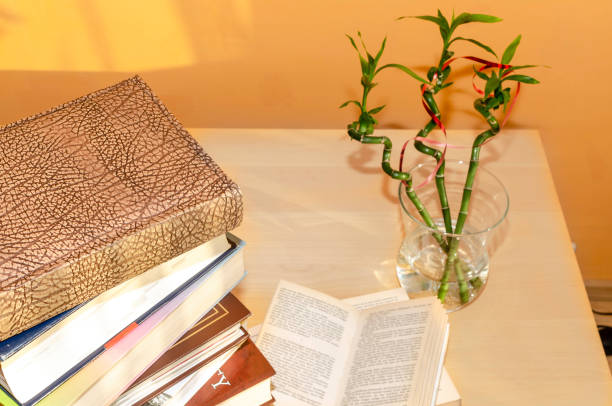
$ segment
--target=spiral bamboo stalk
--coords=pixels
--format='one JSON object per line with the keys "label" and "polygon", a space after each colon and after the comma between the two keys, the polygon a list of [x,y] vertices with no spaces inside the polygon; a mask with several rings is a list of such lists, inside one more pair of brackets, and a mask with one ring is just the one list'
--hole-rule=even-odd
{"label": "spiral bamboo stalk", "polygon": [[[448,202],[444,176],[445,172],[445,162],[443,161],[437,171],[435,177],[435,182],[441,206],[441,207],[446,232],[451,234],[453,230],[452,222],[452,218]],[[417,139],[415,142],[415,148],[421,152],[431,156],[432,156],[438,164],[443,157],[442,152],[434,148],[429,147]],[[425,101],[435,116],[439,119],[441,118],[440,112],[431,92],[427,91],[422,95]],[[436,127],[436,122],[432,119],[427,124],[416,136],[425,138],[428,136],[432,129]]]}
{"label": "spiral bamboo stalk", "polygon": [[[494,136],[499,132],[500,128],[498,121],[491,113],[486,104],[486,99],[477,99],[474,103],[474,107],[487,121],[490,127],[489,129],[479,134],[473,142],[470,162],[463,191],[461,204],[454,230],[454,234],[462,234],[469,210],[469,206],[474,182],[479,162],[480,149],[483,143],[488,139]],[[446,260],[448,264],[454,264],[457,259],[459,238],[451,238],[448,243],[449,248]],[[464,278],[459,276],[464,272],[457,272],[457,267],[455,267],[457,274],[457,282],[459,286],[460,295],[462,303],[466,303],[469,299],[469,293],[467,283]],[[471,282],[475,287],[483,283],[480,281],[475,281],[475,277]],[[448,267],[449,266],[445,266],[445,272]],[[439,299],[444,300],[444,296]],[[458,267],[461,271],[461,266]]]}
{"label": "spiral bamboo stalk", "polygon": [[[350,137],[364,144],[384,144],[382,156],[381,166],[384,172],[388,174],[391,178],[399,180],[403,182],[405,186],[406,194],[413,204],[421,217],[427,226],[434,230],[437,228],[431,216],[412,187],[412,178],[410,173],[394,170],[391,165],[390,160],[392,149],[392,142],[387,136],[375,136],[363,134],[353,128],[349,128],[348,133]],[[441,234],[434,231],[432,235],[444,250],[448,250],[448,246]]]}

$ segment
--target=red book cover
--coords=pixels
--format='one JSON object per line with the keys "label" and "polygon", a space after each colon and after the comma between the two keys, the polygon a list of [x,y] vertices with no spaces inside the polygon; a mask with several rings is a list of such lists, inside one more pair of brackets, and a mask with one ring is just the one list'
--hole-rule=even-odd
{"label": "red book cover", "polygon": [[250,339],[241,346],[241,347],[193,397],[189,401],[185,406],[199,406],[204,405],[211,406],[216,405],[236,395],[273,376],[275,373],[272,367]]}
{"label": "red book cover", "polygon": [[[138,378],[124,393],[125,394],[141,383],[165,368],[187,357],[195,351],[214,341],[218,337],[232,327],[246,319],[250,314],[247,308],[235,297],[230,292],[205,315],[153,364],[145,371]],[[166,384],[159,387],[152,387],[151,392],[143,401],[157,394],[178,381],[207,362],[205,362],[182,373]]]}

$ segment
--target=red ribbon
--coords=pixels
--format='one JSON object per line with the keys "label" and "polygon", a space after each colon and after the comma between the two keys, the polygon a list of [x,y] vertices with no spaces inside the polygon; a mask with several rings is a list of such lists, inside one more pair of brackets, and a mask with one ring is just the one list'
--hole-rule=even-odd
{"label": "red ribbon", "polygon": [[[422,83],[421,90],[422,104],[427,113],[444,134],[444,142],[440,142],[417,136],[407,140],[401,149],[399,165],[399,170],[401,173],[405,149],[410,141],[419,141],[434,145],[443,146],[442,154],[431,174],[422,182],[413,189],[419,189],[431,182],[445,159],[446,152],[448,147],[455,148],[467,148],[463,146],[448,145],[447,140],[447,134],[446,129],[441,121],[428,106],[424,98],[424,94],[428,89],[428,85]],[[502,78],[513,72],[512,65],[502,64],[471,56],[463,56],[450,59],[443,64],[441,70],[445,69],[454,61],[460,59],[467,59],[484,65],[478,70],[481,72],[490,68],[494,68],[509,69],[502,76]],[[499,128],[503,128],[507,121],[513,108],[520,91],[520,82],[517,82],[517,86],[515,95],[510,104],[502,122]],[[478,94],[485,96],[483,90],[478,88],[474,81],[476,74],[475,72],[472,78],[472,86]],[[432,82],[436,81],[438,77],[436,72],[432,78]],[[481,145],[483,145],[493,139],[491,137]],[[407,183],[402,181],[404,185]]]}

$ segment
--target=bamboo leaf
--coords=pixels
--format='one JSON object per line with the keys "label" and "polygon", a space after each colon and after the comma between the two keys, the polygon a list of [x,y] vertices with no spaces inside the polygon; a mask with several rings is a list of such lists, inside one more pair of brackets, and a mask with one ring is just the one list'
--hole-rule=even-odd
{"label": "bamboo leaf", "polygon": [[357,106],[361,109],[362,109],[361,103],[359,101],[355,100],[348,100],[339,106],[339,108],[343,108],[349,105],[350,104],[354,104]]}
{"label": "bamboo leaf", "polygon": [[487,100],[486,105],[487,109],[492,110],[490,109],[495,109],[499,108],[500,104],[501,104],[500,100],[496,97],[492,97]]}
{"label": "bamboo leaf", "polygon": [[507,88],[502,91],[503,103],[503,110],[505,113],[508,104],[510,100],[510,90],[511,89]]}
{"label": "bamboo leaf", "polygon": [[494,73],[493,71],[491,77],[489,77],[485,86],[484,95],[486,97],[490,94],[499,86],[500,82],[499,78],[495,75],[495,71]]}
{"label": "bamboo leaf", "polygon": [[369,70],[369,65],[367,61],[360,55],[360,61],[362,72],[363,74],[367,74]]}
{"label": "bamboo leaf", "polygon": [[449,44],[455,41],[461,40],[462,41],[466,41],[474,44],[478,46],[496,57],[497,57],[496,53],[488,46],[474,39],[461,37],[457,37],[453,39],[452,39]]}
{"label": "bamboo leaf", "polygon": [[397,20],[401,20],[407,18],[415,18],[423,20],[432,22],[438,25],[439,26],[440,26],[444,23],[438,18],[440,17],[425,15],[421,15],[423,16],[402,16],[397,19]]}
{"label": "bamboo leaf", "polygon": [[451,23],[450,30],[452,32],[460,25],[472,22],[491,23],[502,21],[502,19],[494,16],[482,14],[461,13],[460,15],[453,19]]}
{"label": "bamboo leaf", "polygon": [[364,49],[367,52],[365,44],[363,40],[362,35],[360,31],[358,31],[358,36],[360,40],[361,44]]}
{"label": "bamboo leaf", "polygon": [[375,58],[375,63],[376,65],[379,61],[382,55],[386,45],[387,37],[385,37],[377,54]]}
{"label": "bamboo leaf", "polygon": [[448,21],[444,16],[438,8],[438,17],[440,33],[442,38],[445,43],[449,40],[450,29]]}
{"label": "bamboo leaf", "polygon": [[362,46],[365,52],[368,59],[368,61],[370,65],[374,62],[374,58],[367,50],[367,48],[363,39],[362,35],[360,31],[358,31],[358,36],[360,40]]}
{"label": "bamboo leaf", "polygon": [[520,43],[522,35],[518,35],[508,46],[504,52],[502,56],[501,64],[509,64],[514,56],[515,53],[517,48]]}
{"label": "bamboo leaf", "polygon": [[534,78],[531,77],[526,75],[511,75],[506,77],[502,80],[511,80],[523,83],[530,84],[536,84],[540,83],[539,81]]}
{"label": "bamboo leaf", "polygon": [[349,34],[345,34],[346,36],[350,41],[350,42],[355,50],[360,54],[361,54],[354,40]]}
{"label": "bamboo leaf", "polygon": [[484,73],[478,70],[473,66],[473,69],[476,75],[480,78],[486,81],[488,81],[489,77]]}
{"label": "bamboo leaf", "polygon": [[508,74],[516,70],[528,68],[537,67],[541,67],[550,68],[550,66],[546,65],[516,65],[518,66],[513,66],[507,69],[503,70],[502,71],[506,74]]}
{"label": "bamboo leaf", "polygon": [[415,79],[423,83],[428,84],[429,84],[429,82],[408,68],[400,64],[388,64],[383,66],[376,71],[376,74],[384,69],[391,68],[395,68],[400,70],[406,73]]}
{"label": "bamboo leaf", "polygon": [[367,60],[363,57],[353,38],[349,35],[345,34],[348,38],[350,42],[353,47],[357,52],[360,60],[361,70],[362,68],[362,73],[367,73],[369,69],[369,65]]}
{"label": "bamboo leaf", "polygon": [[445,16],[444,16],[440,10],[439,8],[437,11],[438,18],[444,21],[447,26],[448,26],[448,21]]}
{"label": "bamboo leaf", "polygon": [[520,69],[536,67],[540,66],[544,66],[542,65],[518,65],[516,66],[512,66],[512,67],[507,69],[506,71],[512,71]]}
{"label": "bamboo leaf", "polygon": [[368,114],[372,115],[377,113],[381,111],[386,105],[383,105],[372,109],[368,111]]}

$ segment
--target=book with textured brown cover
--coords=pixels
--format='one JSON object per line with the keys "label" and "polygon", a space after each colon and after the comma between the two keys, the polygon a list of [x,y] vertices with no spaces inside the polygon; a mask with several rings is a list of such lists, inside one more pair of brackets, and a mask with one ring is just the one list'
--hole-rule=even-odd
{"label": "book with textured brown cover", "polygon": [[[187,403],[186,406],[195,406],[204,405],[211,406],[216,405],[236,395],[273,376],[275,372],[264,356],[258,349],[253,342],[249,339],[219,370]],[[221,373],[223,379],[220,380]]]}
{"label": "book with textured brown cover", "polygon": [[242,219],[242,201],[239,189],[187,132],[140,78],[136,76],[47,111],[0,128],[0,340],[20,332],[105,291],[120,283],[236,227]]}

